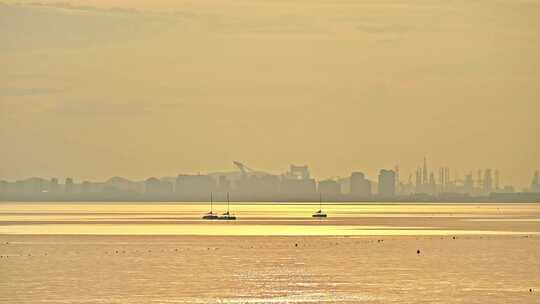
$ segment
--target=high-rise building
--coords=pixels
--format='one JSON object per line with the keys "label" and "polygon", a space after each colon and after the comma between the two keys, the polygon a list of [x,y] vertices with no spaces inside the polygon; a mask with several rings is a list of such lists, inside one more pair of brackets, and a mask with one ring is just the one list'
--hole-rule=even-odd
{"label": "high-rise building", "polygon": [[58,178],[52,178],[49,185],[49,191],[53,193],[54,193],[58,192],[59,188],[59,183]]}
{"label": "high-rise building", "polygon": [[195,196],[199,196],[206,197],[216,190],[216,182],[211,176],[207,175],[187,175],[181,174],[176,177],[175,191],[177,195],[185,196],[190,197]]}
{"label": "high-rise building", "polygon": [[447,167],[443,167],[439,169],[439,183],[440,187],[439,188],[439,192],[446,192],[450,190],[449,187],[450,181],[449,168]]}
{"label": "high-rise building", "polygon": [[397,164],[394,169],[395,169],[395,173],[396,177],[395,179],[396,185],[396,193],[399,194],[400,194],[401,190],[400,176],[400,172],[399,167]]}
{"label": "high-rise building", "polygon": [[395,173],[393,170],[389,170],[381,169],[378,178],[378,195],[382,197],[391,197],[395,196]]}
{"label": "high-rise building", "polygon": [[302,166],[298,166],[291,164],[290,166],[290,170],[286,173],[286,177],[288,178],[295,179],[310,179],[310,173],[307,165]]}
{"label": "high-rise building", "polygon": [[415,193],[416,192],[415,187],[413,183],[412,176],[412,174],[409,174],[406,184],[400,183],[400,187],[398,193],[400,195],[410,195]]}
{"label": "high-rise building", "polygon": [[534,174],[531,184],[530,191],[533,192],[540,192],[540,180],[539,171],[536,171]]}
{"label": "high-rise building", "polygon": [[224,192],[229,192],[231,189],[231,182],[226,178],[228,177],[224,175],[220,175],[218,179],[218,184],[217,186],[219,191]]}
{"label": "high-rise building", "polygon": [[352,172],[350,179],[350,194],[356,196],[363,197],[367,197],[371,196],[371,182],[365,177],[364,173],[360,172]]}
{"label": "high-rise building", "polygon": [[500,189],[500,175],[499,170],[495,170],[494,174],[495,180],[495,185],[494,183],[495,191],[501,190]]}
{"label": "high-rise building", "polygon": [[236,188],[239,193],[255,198],[272,196],[276,195],[279,191],[280,180],[278,176],[269,174],[265,175],[250,175],[246,174],[239,179],[236,184]]}
{"label": "high-rise building", "polygon": [[425,192],[431,195],[435,195],[436,191],[436,185],[435,176],[433,172],[431,172],[429,176],[429,183],[426,188],[427,188]]}
{"label": "high-rise building", "polygon": [[154,177],[152,177],[145,180],[145,192],[146,194],[157,195],[162,195],[169,194],[173,192],[173,188],[171,183],[166,181],[162,181]]}
{"label": "high-rise building", "polygon": [[74,192],[74,182],[72,178],[66,178],[65,183],[65,189],[64,189],[66,193],[70,193]]}
{"label": "high-rise building", "polygon": [[440,187],[439,188],[439,192],[444,192],[446,191],[445,187],[446,185],[444,171],[445,173],[444,168],[440,168],[439,171],[439,183]]}
{"label": "high-rise building", "polygon": [[279,189],[282,194],[292,199],[311,197],[316,193],[316,187],[317,185],[314,179],[310,177],[308,166],[300,166],[290,165],[290,170],[282,176]]}
{"label": "high-rise building", "polygon": [[483,190],[485,194],[487,194],[491,193],[493,189],[493,182],[492,175],[492,171],[491,169],[487,169],[484,171],[484,175]]}
{"label": "high-rise building", "polygon": [[472,171],[471,173],[466,175],[463,184],[463,192],[470,195],[471,194],[473,193],[474,189],[474,183]]}
{"label": "high-rise building", "polygon": [[428,172],[427,163],[427,159],[425,156],[424,159],[422,174],[422,184],[427,185],[429,181],[428,180]]}
{"label": "high-rise building", "polygon": [[422,193],[423,191],[422,176],[422,172],[420,168],[418,167],[416,171],[416,177],[415,181],[416,189],[416,193]]}
{"label": "high-rise building", "polygon": [[341,193],[340,189],[340,185],[336,180],[330,179],[326,179],[328,180],[323,180],[318,182],[318,191],[320,194],[333,196],[337,195]]}
{"label": "high-rise building", "polygon": [[481,189],[483,189],[482,171],[483,170],[478,170],[477,175],[477,187],[481,192]]}
{"label": "high-rise building", "polygon": [[315,180],[310,178],[308,179],[300,179],[286,178],[282,178],[280,184],[280,192],[285,195],[289,197],[296,198],[302,198],[316,193],[316,185]]}

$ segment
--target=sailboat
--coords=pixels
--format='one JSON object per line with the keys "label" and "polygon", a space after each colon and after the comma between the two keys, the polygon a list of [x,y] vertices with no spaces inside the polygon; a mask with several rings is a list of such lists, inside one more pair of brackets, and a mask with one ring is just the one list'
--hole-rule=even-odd
{"label": "sailboat", "polygon": [[218,220],[236,220],[236,216],[231,214],[230,215],[229,207],[230,203],[229,198],[229,193],[227,193],[227,212],[224,213],[218,217]]}
{"label": "sailboat", "polygon": [[312,217],[317,218],[326,218],[327,216],[327,214],[322,211],[322,192],[320,195],[320,206],[319,210],[312,215]]}
{"label": "sailboat", "polygon": [[218,215],[214,213],[213,212],[213,195],[211,192],[211,208],[209,212],[204,215],[203,215],[202,219],[209,220],[211,220],[218,219]]}

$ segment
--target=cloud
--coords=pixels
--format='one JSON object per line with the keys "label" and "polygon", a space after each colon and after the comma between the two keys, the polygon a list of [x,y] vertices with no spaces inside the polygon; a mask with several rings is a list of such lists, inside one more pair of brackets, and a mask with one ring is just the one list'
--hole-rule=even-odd
{"label": "cloud", "polygon": [[94,12],[111,12],[125,14],[137,14],[142,12],[138,10],[131,8],[122,8],[118,7],[106,8],[100,8],[92,6],[84,5],[76,5],[66,2],[47,3],[41,2],[28,2],[30,3],[18,4],[20,6],[29,6],[42,7],[55,8],[67,10],[74,10]]}
{"label": "cloud", "polygon": [[138,116],[148,112],[150,110],[139,104],[129,103],[108,103],[100,102],[78,101],[76,102],[63,102],[56,107],[56,112],[60,114],[66,114],[72,116],[87,116],[91,117],[95,116],[110,117],[115,117]]}
{"label": "cloud", "polygon": [[367,33],[378,34],[390,33],[395,34],[399,34],[404,33],[411,30],[411,27],[403,25],[391,24],[362,24],[357,26],[356,25],[356,29]]}
{"label": "cloud", "polygon": [[166,17],[156,14],[140,12],[134,9],[112,8],[105,9],[88,6],[77,6],[66,3],[47,4],[39,3],[0,5],[0,51],[10,51],[33,50],[47,48],[74,48],[87,47],[112,43],[122,43],[126,41],[139,38],[156,31],[164,30],[178,21],[177,17]]}
{"label": "cloud", "polygon": [[56,92],[58,91],[54,89],[36,88],[17,88],[3,87],[5,88],[0,87],[0,96],[5,97],[14,97],[27,96],[44,95],[51,94]]}

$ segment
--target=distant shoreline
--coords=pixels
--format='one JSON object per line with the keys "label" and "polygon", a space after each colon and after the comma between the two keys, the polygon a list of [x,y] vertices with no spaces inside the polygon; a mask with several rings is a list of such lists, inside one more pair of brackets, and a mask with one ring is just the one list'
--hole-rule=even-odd
{"label": "distant shoreline", "polygon": [[[429,199],[419,200],[399,198],[393,199],[389,199],[353,200],[324,200],[322,204],[343,205],[374,204],[383,204],[387,205],[402,204],[452,204],[503,203],[540,203],[540,197],[530,197],[512,200],[508,199],[494,199],[487,196],[482,198],[454,199]],[[169,204],[208,204],[209,200],[155,199],[123,199],[121,200],[95,199],[18,199],[0,198],[0,204],[11,203],[70,203],[93,204],[97,203],[104,204],[121,204],[125,203],[148,204],[156,204],[160,203]],[[232,200],[230,201],[240,205],[249,204],[258,204],[265,205],[278,204],[282,205],[303,204],[318,204],[319,200],[256,200],[242,199],[240,200]],[[219,204],[226,203],[226,200],[214,200],[214,202]]]}

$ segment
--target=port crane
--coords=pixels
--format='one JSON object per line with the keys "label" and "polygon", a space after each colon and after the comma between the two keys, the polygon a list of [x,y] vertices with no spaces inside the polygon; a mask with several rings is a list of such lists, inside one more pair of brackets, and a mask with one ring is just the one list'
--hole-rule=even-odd
{"label": "port crane", "polygon": [[260,176],[267,176],[272,174],[266,173],[268,172],[258,171],[253,169],[242,163],[237,161],[233,161],[234,166],[236,166],[241,172],[243,176],[251,175]]}

